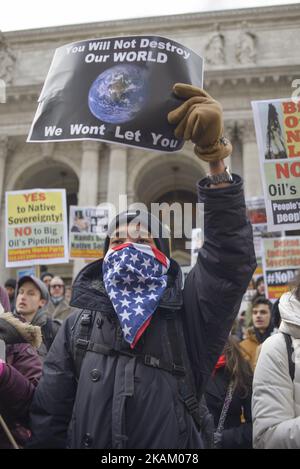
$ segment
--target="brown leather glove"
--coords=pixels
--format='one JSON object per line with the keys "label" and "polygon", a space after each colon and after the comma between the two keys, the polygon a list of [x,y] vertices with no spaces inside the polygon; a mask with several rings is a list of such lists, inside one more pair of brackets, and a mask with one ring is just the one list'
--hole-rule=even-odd
{"label": "brown leather glove", "polygon": [[207,93],[202,89],[189,84],[177,83],[173,86],[173,91],[178,97],[186,99],[184,103],[168,114],[168,120],[170,124],[177,124],[174,134],[176,138],[183,138],[186,140],[191,140],[195,145],[194,151],[197,156],[203,160],[209,162],[218,161],[225,158],[231,154],[232,148],[230,141],[223,136],[223,125],[222,108],[219,102],[215,100]]}

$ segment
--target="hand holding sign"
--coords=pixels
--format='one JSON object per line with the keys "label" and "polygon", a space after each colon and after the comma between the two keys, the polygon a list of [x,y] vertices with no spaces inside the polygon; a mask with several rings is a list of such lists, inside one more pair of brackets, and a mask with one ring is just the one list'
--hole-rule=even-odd
{"label": "hand holding sign", "polygon": [[195,153],[203,160],[209,162],[218,161],[225,158],[231,154],[232,150],[231,142],[223,137],[223,120],[221,104],[202,89],[191,85],[180,83],[176,83],[173,88],[174,93],[179,97],[187,99],[184,103],[168,114],[169,123],[174,124],[178,124],[175,130],[175,134],[176,138],[183,138],[186,140],[191,140],[195,145]]}

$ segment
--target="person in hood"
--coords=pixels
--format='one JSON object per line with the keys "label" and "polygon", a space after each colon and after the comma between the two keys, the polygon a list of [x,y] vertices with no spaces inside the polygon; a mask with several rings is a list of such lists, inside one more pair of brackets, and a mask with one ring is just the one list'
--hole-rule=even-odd
{"label": "person in hood", "polygon": [[[11,313],[4,312],[3,306],[0,304],[0,340],[4,341],[6,347],[5,356],[0,359],[0,414],[2,417],[0,428],[0,447],[1,449],[14,447],[12,441],[18,446],[23,447],[31,435],[28,423],[29,408],[33,397],[34,392],[42,372],[42,365],[36,350],[41,345],[41,332],[39,326],[33,326],[21,321]],[[3,427],[3,421],[8,428],[13,440],[11,440]]]}
{"label": "person in hood", "polygon": [[273,335],[266,340],[262,347],[254,374],[252,410],[253,418],[253,436],[254,448],[261,449],[300,449],[300,368],[299,364],[300,340],[300,279],[293,290],[282,295],[279,302],[279,310],[281,317],[281,321],[278,334]]}
{"label": "person in hood", "polygon": [[207,381],[222,350],[246,289],[256,265],[254,252],[251,226],[246,217],[241,178],[236,175],[230,176],[222,160],[231,153],[231,144],[222,136],[223,126],[221,106],[204,91],[191,85],[177,84],[172,89],[182,101],[181,106],[168,114],[169,123],[176,125],[175,136],[195,142],[195,154],[209,163],[210,175],[198,183],[199,201],[205,206],[205,242],[198,255],[198,261],[187,277],[183,291],[180,266],[170,257],[168,234],[159,220],[150,213],[135,210],[122,213],[110,224],[104,248],[104,258],[87,265],[78,275],[73,285],[71,305],[79,309],[64,321],[44,363],[44,372],[31,409],[31,427],[34,435],[29,447],[134,449],[139,448],[202,448],[200,404]]}

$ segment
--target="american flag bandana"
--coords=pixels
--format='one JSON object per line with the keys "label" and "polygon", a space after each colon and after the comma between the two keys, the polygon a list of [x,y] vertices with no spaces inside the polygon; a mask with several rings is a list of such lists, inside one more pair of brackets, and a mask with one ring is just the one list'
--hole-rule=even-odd
{"label": "american flag bandana", "polygon": [[102,269],[105,288],[117,314],[123,333],[124,338],[130,345],[133,348],[150,323],[152,317],[167,286],[167,272],[171,261],[160,251],[156,248],[151,246],[134,243],[126,243],[110,249],[105,256]]}

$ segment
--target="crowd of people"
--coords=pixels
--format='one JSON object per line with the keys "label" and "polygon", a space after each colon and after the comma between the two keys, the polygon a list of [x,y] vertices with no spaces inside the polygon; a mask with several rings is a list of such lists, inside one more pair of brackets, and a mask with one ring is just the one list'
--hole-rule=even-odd
{"label": "crowd of people", "polygon": [[[293,378],[290,377],[290,365],[284,335],[290,336],[293,353],[297,350],[300,334],[300,277],[291,287],[291,292],[284,294],[274,305],[265,297],[264,280],[260,277],[255,281],[251,279],[245,296],[248,300],[245,315],[238,314],[222,351],[206,384],[204,398],[206,408],[209,413],[211,422],[209,426],[210,438],[206,438],[205,444],[211,448],[295,448],[300,447],[299,426],[297,419],[300,403],[297,388],[298,375],[294,372]],[[55,337],[64,319],[68,318],[72,310],[65,296],[66,288],[63,279],[48,272],[44,272],[40,279],[34,276],[24,276],[16,282],[11,279],[5,282],[5,287],[0,287],[0,337],[6,344],[6,358],[0,361],[0,415],[6,424],[8,435],[0,425],[0,447],[5,448],[30,446],[33,439],[30,427],[29,413],[36,387],[41,377],[43,364]],[[37,447],[51,447],[52,443],[48,440],[37,444]],[[84,305],[77,304],[80,310]],[[59,383],[55,383],[59,392]]]}
{"label": "crowd of people", "polygon": [[[110,224],[104,246],[104,257],[85,266],[77,276],[70,291],[60,277],[45,271],[40,278],[30,275],[8,280],[0,290],[0,448],[39,448],[190,449],[213,448],[300,448],[300,373],[296,357],[300,339],[300,279],[273,306],[265,296],[263,278],[252,279],[256,266],[251,223],[247,219],[241,177],[230,174],[223,161],[232,151],[231,143],[223,136],[222,106],[203,90],[190,85],[176,84],[172,90],[183,103],[168,114],[169,123],[175,127],[175,137],[193,141],[196,156],[208,162],[210,174],[197,183],[198,199],[204,206],[204,243],[198,254],[197,262],[188,274],[183,287],[181,269],[171,256],[165,226],[151,213],[134,210],[121,213]],[[240,305],[248,286],[248,304],[245,309]]]}

